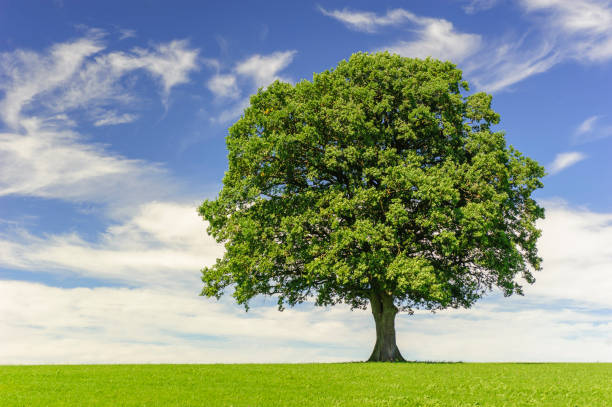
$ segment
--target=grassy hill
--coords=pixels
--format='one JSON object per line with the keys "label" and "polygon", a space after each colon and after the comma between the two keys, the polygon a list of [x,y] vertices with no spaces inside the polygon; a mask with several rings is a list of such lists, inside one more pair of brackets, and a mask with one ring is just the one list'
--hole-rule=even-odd
{"label": "grassy hill", "polygon": [[295,406],[578,406],[612,406],[612,364],[478,364],[468,363],[446,364],[411,363],[399,364],[346,363],[342,364],[150,365],[92,365],[0,366],[0,406]]}

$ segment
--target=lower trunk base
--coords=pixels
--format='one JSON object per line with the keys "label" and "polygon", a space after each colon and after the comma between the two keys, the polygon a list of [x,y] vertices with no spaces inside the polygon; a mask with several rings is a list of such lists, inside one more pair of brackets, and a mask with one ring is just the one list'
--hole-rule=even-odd
{"label": "lower trunk base", "polygon": [[394,321],[399,309],[394,305],[392,296],[383,293],[379,293],[372,296],[370,300],[373,315],[376,327],[376,344],[368,362],[405,362],[396,344],[396,339]]}
{"label": "lower trunk base", "polygon": [[402,356],[398,348],[395,344],[392,346],[379,346],[377,343],[370,357],[367,361],[370,362],[405,362],[405,360]]}

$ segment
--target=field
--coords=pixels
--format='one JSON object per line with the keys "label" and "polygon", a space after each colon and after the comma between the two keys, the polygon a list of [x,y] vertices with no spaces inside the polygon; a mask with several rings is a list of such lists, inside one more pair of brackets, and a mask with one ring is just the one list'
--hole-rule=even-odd
{"label": "field", "polygon": [[448,364],[408,363],[404,364],[364,363],[347,363],[343,364],[259,365],[144,365],[0,366],[0,406],[296,406],[573,406],[612,406],[612,364],[478,364],[464,363]]}

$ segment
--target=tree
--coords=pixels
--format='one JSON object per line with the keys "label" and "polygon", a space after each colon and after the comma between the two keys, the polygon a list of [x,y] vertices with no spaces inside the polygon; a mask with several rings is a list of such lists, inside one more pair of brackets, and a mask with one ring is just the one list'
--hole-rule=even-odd
{"label": "tree", "polygon": [[399,311],[469,307],[489,291],[499,287],[505,295],[522,294],[520,276],[529,283],[535,282],[531,271],[541,269],[535,241],[541,235],[534,222],[545,213],[530,196],[542,184],[543,168],[505,143],[504,133],[490,129],[500,118],[491,108],[492,97],[482,92],[467,96],[468,86],[454,64],[433,59],[411,59],[385,53],[358,53],[329,70],[293,85],[277,81],[253,95],[242,117],[230,128],[227,140],[229,167],[217,199],[204,201],[198,212],[209,223],[208,232],[225,245],[225,255],[212,266],[202,269],[203,295],[220,297],[228,286],[233,288],[234,299],[248,310],[248,300],[259,294],[277,296],[279,309],[309,300],[323,307],[345,302],[353,309],[371,307],[376,327],[376,343],[369,361],[403,361],[396,344],[394,320]]}

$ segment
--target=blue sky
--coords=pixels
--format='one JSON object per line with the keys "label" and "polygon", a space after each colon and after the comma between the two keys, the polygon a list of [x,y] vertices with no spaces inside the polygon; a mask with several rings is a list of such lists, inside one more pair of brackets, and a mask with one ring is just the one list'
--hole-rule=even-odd
{"label": "blue sky", "polygon": [[224,135],[248,102],[249,95],[277,79],[294,83],[333,66],[355,52],[387,50],[409,57],[433,57],[452,60],[461,68],[473,91],[490,92],[508,142],[546,167],[545,187],[535,197],[548,210],[539,247],[545,266],[523,298],[503,298],[496,292],[471,309],[398,316],[398,344],[407,360],[529,361],[612,361],[612,191],[609,180],[612,176],[612,99],[612,2],[601,0],[511,0],[256,2],[99,2],[48,1],[0,2],[0,338],[0,363],[232,362],[364,360],[375,342],[371,314],[340,307],[325,310],[308,304],[279,313],[272,299],[258,298],[248,314],[225,297],[220,302],[196,296],[200,289],[199,270],[224,252],[208,235],[194,208],[204,199],[215,197],[227,165]]}

